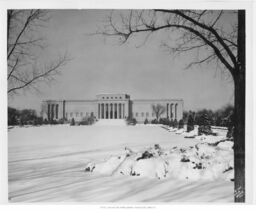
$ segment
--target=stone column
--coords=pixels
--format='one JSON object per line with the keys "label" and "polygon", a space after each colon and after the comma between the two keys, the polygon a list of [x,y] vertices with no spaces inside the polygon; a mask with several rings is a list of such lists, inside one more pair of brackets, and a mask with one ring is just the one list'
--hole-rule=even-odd
{"label": "stone column", "polygon": [[167,115],[167,120],[169,117],[169,103],[167,103],[167,111],[166,109]]}
{"label": "stone column", "polygon": [[117,108],[116,103],[114,103],[114,117],[112,118],[117,119],[117,114],[116,116]]}
{"label": "stone column", "polygon": [[52,104],[51,107],[51,120],[53,120],[55,115],[54,114],[54,104]]}
{"label": "stone column", "polygon": [[118,103],[118,108],[119,116],[118,116],[120,120],[121,118],[121,107],[120,103]]}
{"label": "stone column", "polygon": [[112,117],[112,107],[113,109],[112,104],[111,102],[109,105],[109,119],[113,118]]}
{"label": "stone column", "polygon": [[47,111],[48,122],[51,118],[51,106],[52,105],[48,104],[48,111],[47,109],[48,113]]}
{"label": "stone column", "polygon": [[119,103],[115,104],[117,105],[116,109],[117,107],[117,119],[119,119]]}
{"label": "stone column", "polygon": [[175,107],[175,119],[177,119],[177,108],[178,104],[176,102]]}
{"label": "stone column", "polygon": [[113,115],[114,105],[115,104],[111,103],[111,108],[110,113],[113,113],[111,115],[111,119],[113,119]]}
{"label": "stone column", "polygon": [[101,110],[100,114],[101,114],[100,118],[103,119],[104,119],[104,104],[100,104]]}
{"label": "stone column", "polygon": [[57,120],[59,117],[59,110],[58,106],[59,106],[57,103],[55,108],[56,110],[56,116],[55,114]]}
{"label": "stone column", "polygon": [[173,115],[173,104],[170,104],[170,116],[172,120],[174,116]]}
{"label": "stone column", "polygon": [[104,108],[104,119],[106,119],[106,104],[105,103],[103,104]]}
{"label": "stone column", "polygon": [[123,104],[123,111],[122,109],[123,119],[125,116],[125,104]]}
{"label": "stone column", "polygon": [[110,119],[110,102],[108,105],[108,119]]}
{"label": "stone column", "polygon": [[120,103],[120,118],[122,119],[123,118],[122,115],[123,111],[122,113],[123,106],[122,108],[122,103]]}
{"label": "stone column", "polygon": [[98,119],[100,119],[100,115],[101,111],[100,113],[101,106],[99,102],[98,104]]}

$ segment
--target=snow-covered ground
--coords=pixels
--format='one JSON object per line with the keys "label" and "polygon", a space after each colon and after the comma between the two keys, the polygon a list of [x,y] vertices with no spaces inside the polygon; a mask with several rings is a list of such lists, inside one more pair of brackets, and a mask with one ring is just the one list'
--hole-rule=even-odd
{"label": "snow-covered ground", "polygon": [[[233,182],[227,181],[220,179],[211,180],[207,179],[197,180],[178,179],[170,176],[162,179],[157,179],[145,176],[116,176],[112,174],[104,173],[91,173],[85,172],[86,164],[97,162],[114,157],[125,155],[125,146],[135,151],[142,151],[146,148],[159,144],[161,148],[167,149],[175,147],[182,148],[190,147],[202,142],[202,138],[191,139],[168,131],[157,125],[151,126],[138,125],[136,126],[79,126],[57,125],[55,126],[29,127],[27,128],[13,128],[8,131],[8,141],[9,157],[8,161],[9,179],[9,198],[11,202],[73,201],[88,202],[179,202],[189,201],[198,202],[233,202]],[[222,148],[228,147],[225,143]],[[144,166],[138,166],[138,170]]]}

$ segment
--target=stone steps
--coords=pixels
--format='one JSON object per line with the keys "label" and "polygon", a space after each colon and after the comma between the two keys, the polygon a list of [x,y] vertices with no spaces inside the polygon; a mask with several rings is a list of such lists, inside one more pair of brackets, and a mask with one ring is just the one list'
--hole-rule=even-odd
{"label": "stone steps", "polygon": [[112,126],[126,126],[126,123],[124,119],[100,119],[93,125],[98,126],[103,126],[107,125]]}

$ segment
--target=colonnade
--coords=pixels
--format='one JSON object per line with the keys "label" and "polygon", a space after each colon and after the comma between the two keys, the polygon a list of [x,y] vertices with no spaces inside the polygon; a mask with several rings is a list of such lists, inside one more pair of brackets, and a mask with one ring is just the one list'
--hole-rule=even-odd
{"label": "colonnade", "polygon": [[125,104],[123,103],[98,103],[98,119],[121,119],[125,118]]}
{"label": "colonnade", "polygon": [[60,104],[48,104],[48,120],[57,119],[58,119],[59,115],[58,117],[59,105]]}
{"label": "colonnade", "polygon": [[177,112],[178,104],[176,103],[170,103],[172,104],[167,103],[166,111],[167,115],[167,118],[173,119],[177,119]]}

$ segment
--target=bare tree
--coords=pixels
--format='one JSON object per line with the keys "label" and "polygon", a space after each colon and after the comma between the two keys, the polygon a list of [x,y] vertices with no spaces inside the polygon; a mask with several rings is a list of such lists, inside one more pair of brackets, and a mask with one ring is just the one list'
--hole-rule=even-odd
{"label": "bare tree", "polygon": [[155,104],[157,105],[153,104],[152,107],[153,112],[156,116],[156,118],[158,121],[161,116],[165,111],[165,107],[164,106],[160,104]]}
{"label": "bare tree", "polygon": [[125,43],[129,39],[135,39],[140,35],[144,34],[144,43],[150,35],[159,31],[164,31],[172,37],[177,37],[174,43],[167,38],[163,45],[169,49],[171,53],[179,54],[190,53],[195,56],[193,61],[186,67],[189,68],[195,65],[200,65],[212,63],[216,64],[216,68],[221,70],[231,76],[234,82],[235,96],[234,102],[235,106],[234,148],[235,168],[235,202],[245,202],[245,10],[236,11],[202,10],[172,10],[159,9],[155,10],[142,10],[123,11],[117,14],[112,12],[108,18],[108,22],[102,30],[95,33],[110,37],[117,37],[121,43]]}
{"label": "bare tree", "polygon": [[41,81],[51,81],[55,75],[59,73],[61,67],[66,64],[68,59],[66,54],[60,56],[53,61],[47,64],[39,65],[37,56],[45,47],[44,39],[41,37],[39,35],[38,29],[45,26],[45,23],[49,18],[47,11],[43,10],[8,10],[7,13],[7,54],[8,72],[7,76],[8,84],[8,94],[13,93],[17,93],[18,90],[24,90],[32,87],[37,89],[36,84]]}

